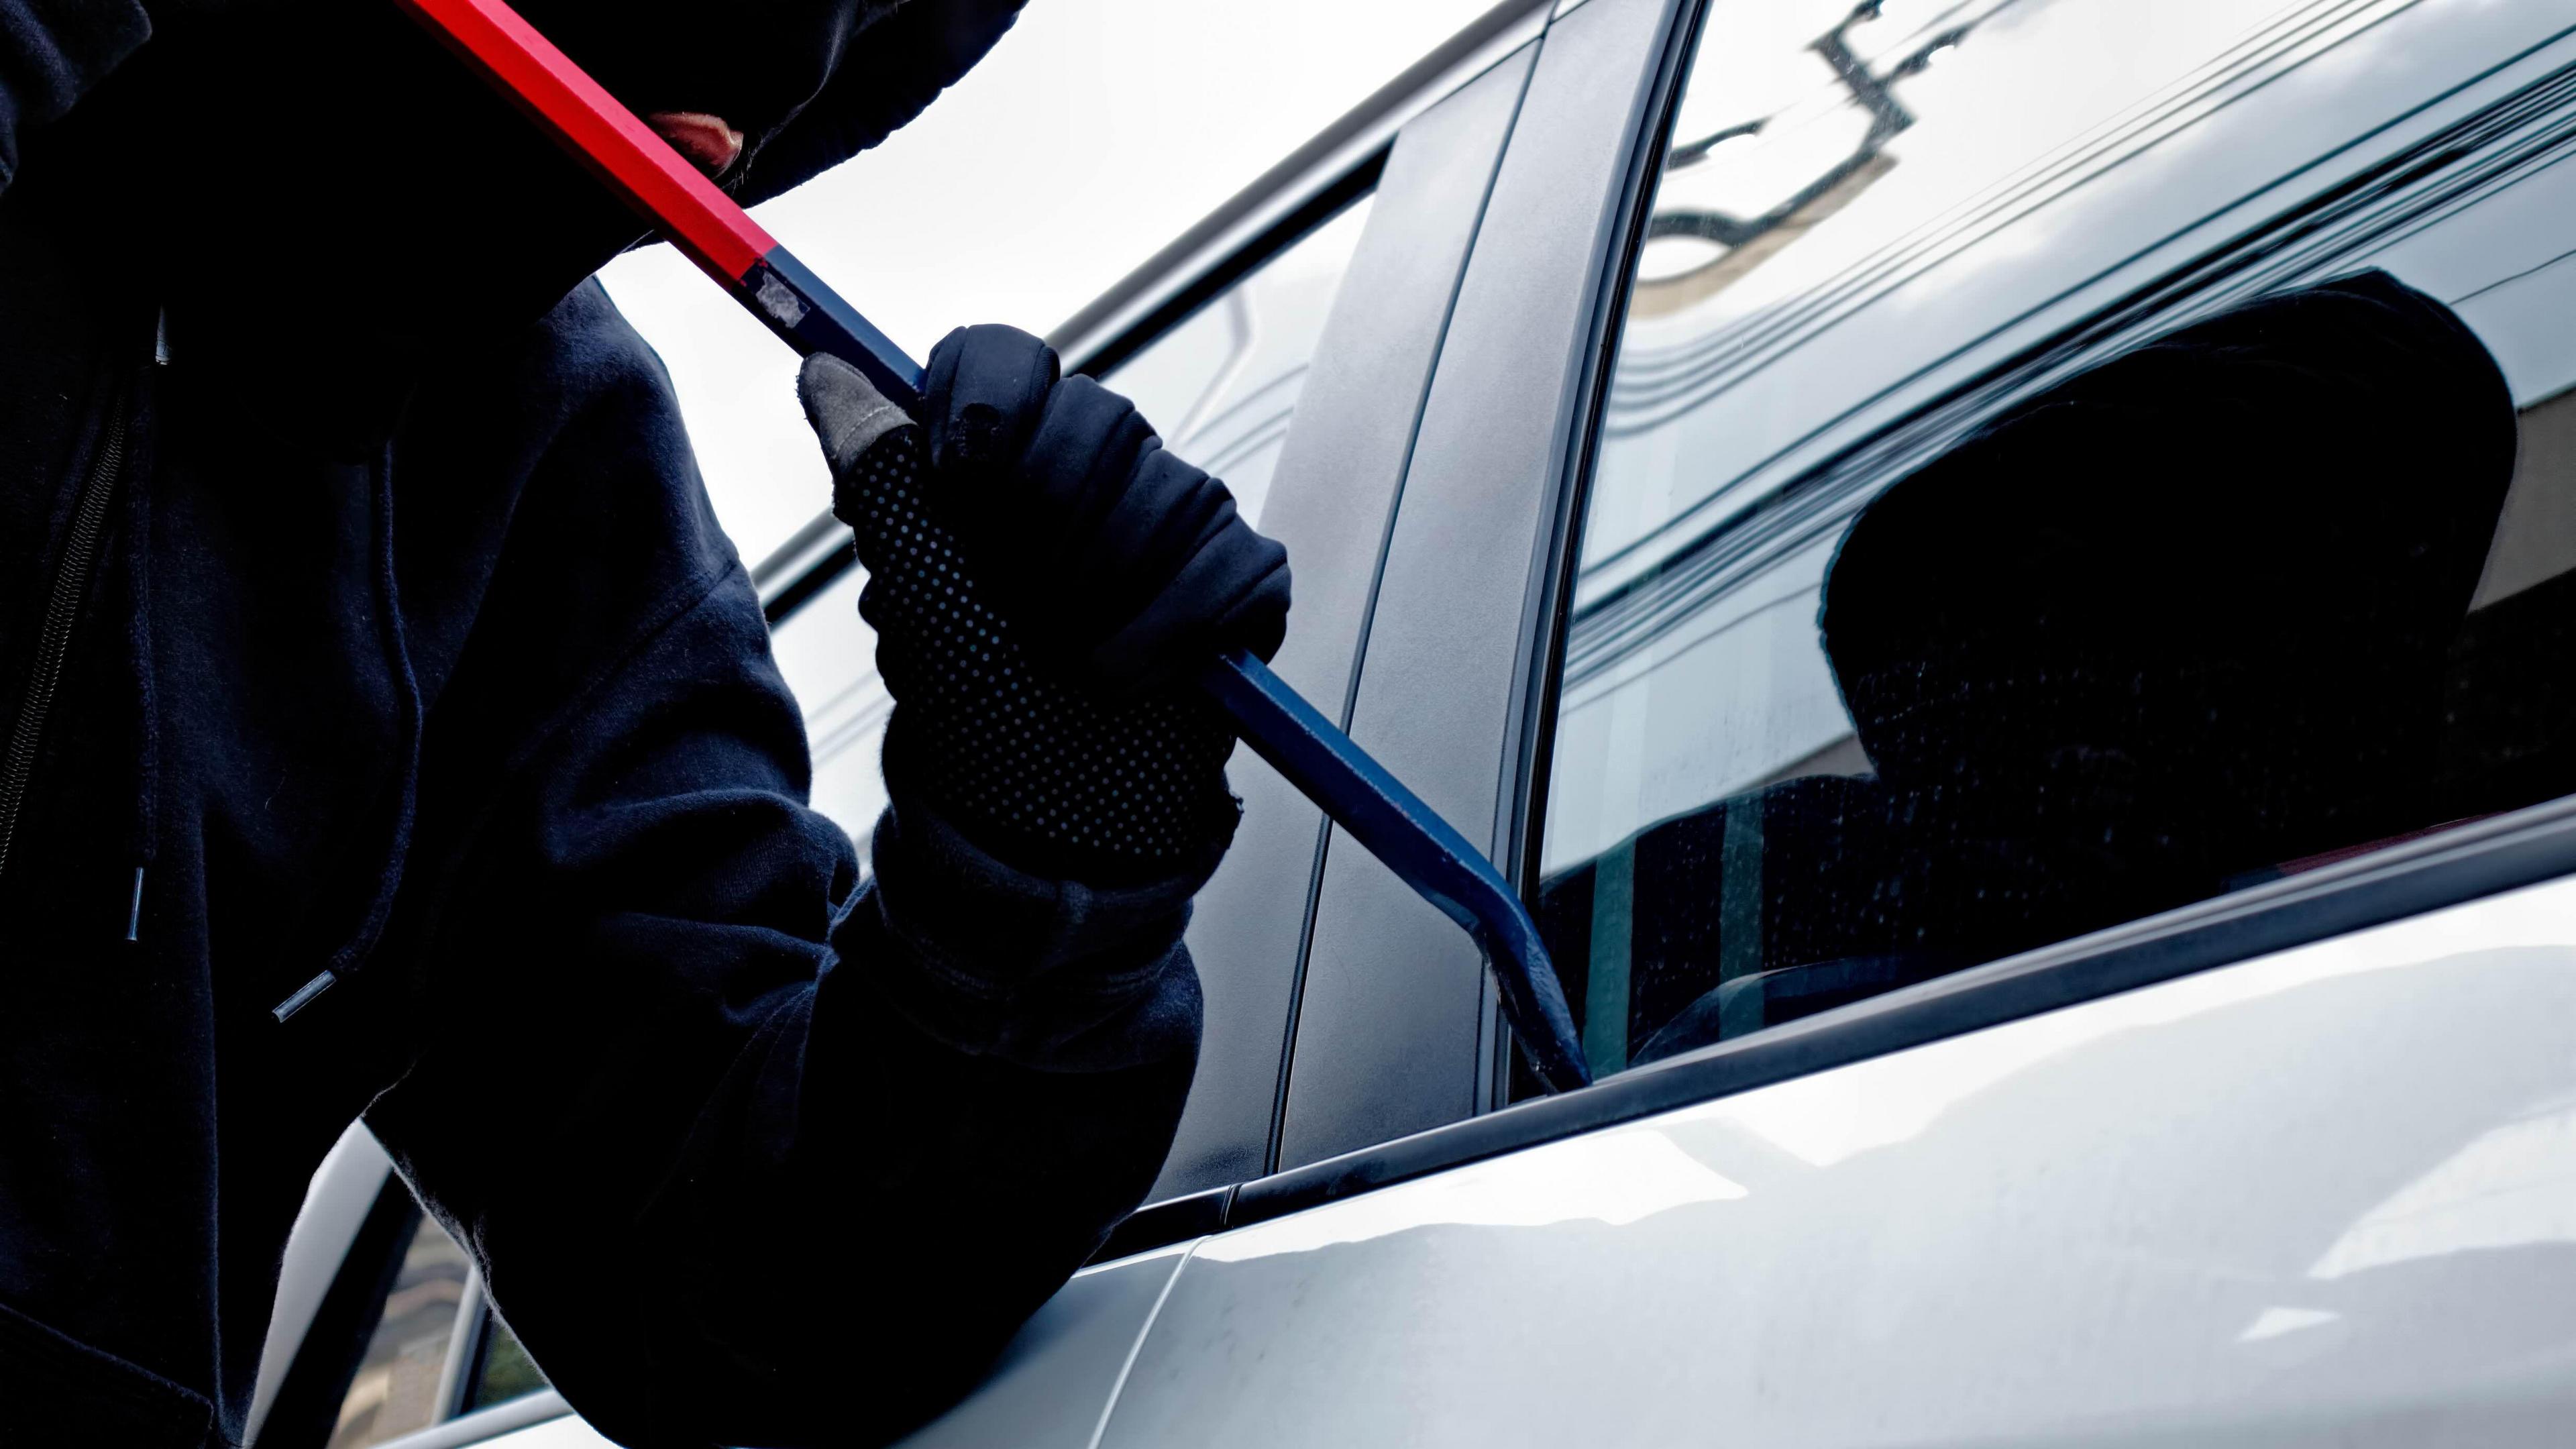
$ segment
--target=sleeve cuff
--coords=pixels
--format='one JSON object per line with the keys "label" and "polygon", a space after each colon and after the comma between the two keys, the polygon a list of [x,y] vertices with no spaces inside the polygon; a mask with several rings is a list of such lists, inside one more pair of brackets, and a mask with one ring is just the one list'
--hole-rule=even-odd
{"label": "sleeve cuff", "polygon": [[871,851],[875,873],[836,934],[844,969],[861,975],[923,1031],[960,1051],[1047,1071],[1092,1072],[1117,1070],[1195,1055],[1202,1007],[1195,972],[1181,940],[1193,896],[1215,864],[1156,882],[1113,889],[1030,875],[981,851],[950,823],[916,800],[901,799],[881,816]]}

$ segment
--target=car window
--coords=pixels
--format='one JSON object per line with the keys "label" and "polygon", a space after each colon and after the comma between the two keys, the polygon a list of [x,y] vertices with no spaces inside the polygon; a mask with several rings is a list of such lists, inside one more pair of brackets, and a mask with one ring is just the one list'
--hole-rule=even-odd
{"label": "car window", "polygon": [[442,1396],[452,1382],[445,1375],[451,1349],[460,1346],[457,1325],[468,1296],[471,1263],[465,1251],[432,1219],[422,1214],[407,1244],[357,1370],[344,1397],[328,1449],[363,1449],[427,1427],[449,1416]]}
{"label": "car window", "polygon": [[1673,118],[1598,416],[1555,689],[1536,904],[1596,1070],[1607,1073],[2576,789],[2576,696],[2558,668],[2576,618],[2576,165],[2576,43],[2555,7],[2432,0],[1713,0]]}
{"label": "car window", "polygon": [[482,1338],[462,1411],[480,1410],[551,1386],[511,1329],[498,1316],[487,1311]]}
{"label": "car window", "polygon": [[[1104,384],[1132,398],[1172,451],[1226,481],[1244,515],[1256,525],[1329,306],[1354,252],[1371,202],[1364,196],[1281,250],[1101,377]],[[806,720],[813,765],[812,804],[863,843],[887,801],[877,763],[892,702],[874,665],[874,634],[855,612],[865,573],[853,565],[772,629],[775,656]]]}

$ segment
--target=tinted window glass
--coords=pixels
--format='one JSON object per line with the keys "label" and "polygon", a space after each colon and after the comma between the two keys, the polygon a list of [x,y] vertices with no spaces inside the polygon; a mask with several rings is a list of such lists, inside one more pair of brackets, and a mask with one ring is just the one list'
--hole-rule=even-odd
{"label": "tinted window glass", "polygon": [[329,1444],[331,1449],[361,1449],[428,1427],[446,1416],[440,1400],[443,1376],[470,1274],[469,1257],[436,1222],[424,1215],[411,1239],[362,1360],[348,1390]]}
{"label": "tinted window glass", "polygon": [[[1226,481],[1245,516],[1256,524],[1324,319],[1365,224],[1370,199],[1362,198],[1267,261],[1101,379],[1133,400],[1174,452]],[[854,567],[772,630],[777,659],[805,715],[814,766],[813,805],[864,843],[886,803],[877,760],[892,703],[874,666],[874,635],[855,613],[864,575]]]}
{"label": "tinted window glass", "polygon": [[1715,0],[1673,129],[1602,414],[1576,564],[1546,801],[1539,910],[1601,1071],[1740,1035],[1933,976],[2576,789],[2576,698],[2556,668],[2576,619],[2576,165],[2576,42],[2558,8],[2444,0],[1883,0]]}

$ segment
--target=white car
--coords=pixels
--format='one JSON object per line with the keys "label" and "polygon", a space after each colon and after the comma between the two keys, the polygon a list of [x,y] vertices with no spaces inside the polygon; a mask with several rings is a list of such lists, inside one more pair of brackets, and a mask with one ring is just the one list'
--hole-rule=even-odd
{"label": "white car", "polygon": [[[1197,1086],[1154,1200],[1029,1324],[978,1392],[909,1441],[920,1446],[2073,1445],[2532,1446],[2576,1444],[2576,801],[2576,441],[2576,3],[2557,0],[1571,0],[1567,0],[1502,5],[1057,333],[1068,360],[1128,391],[1292,550],[1299,602],[1279,671],[1522,880],[1554,942],[1599,1083],[1555,1098],[1526,1088],[1474,947],[1245,753],[1231,767],[1249,813],[1191,928],[1210,1013]],[[2450,306],[2496,359],[2519,420],[2520,455],[2439,691],[2438,819],[2226,876],[2228,889],[1989,958],[1824,977],[1765,956],[1760,914],[1807,862],[1722,807],[1791,780],[1878,780],[1815,624],[1828,561],[1865,504],[2015,404],[2126,349],[2244,301],[2375,268]],[[318,1178],[299,1227],[260,1379],[258,1449],[596,1444],[483,1306],[465,1264],[356,1132]],[[860,833],[878,808],[873,745],[883,721],[841,535],[824,519],[759,572],[818,754],[817,803]]]}

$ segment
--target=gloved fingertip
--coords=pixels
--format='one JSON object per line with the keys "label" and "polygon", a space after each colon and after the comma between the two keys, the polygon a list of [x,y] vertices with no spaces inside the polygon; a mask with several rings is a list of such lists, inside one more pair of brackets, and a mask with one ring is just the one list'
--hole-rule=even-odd
{"label": "gloved fingertip", "polygon": [[953,329],[935,344],[928,357],[925,369],[926,385],[934,390],[943,384],[943,379],[953,378],[961,352],[967,344],[971,329],[962,326]]}
{"label": "gloved fingertip", "polygon": [[1285,548],[1274,539],[1246,530],[1258,548],[1247,551],[1248,557],[1266,559],[1256,582],[1248,589],[1223,626],[1231,637],[1265,663],[1271,662],[1283,645],[1293,606],[1293,579]]}
{"label": "gloved fingertip", "polygon": [[1288,617],[1283,612],[1260,617],[1246,626],[1243,645],[1265,664],[1272,662],[1284,644]]}
{"label": "gloved fingertip", "polygon": [[816,396],[833,396],[854,381],[864,381],[864,377],[851,365],[827,353],[817,353],[806,356],[798,373],[798,390],[800,398],[807,406],[810,420]]}
{"label": "gloved fingertip", "polygon": [[798,375],[798,397],[808,420],[815,430],[827,462],[836,474],[846,471],[884,434],[911,421],[900,408],[884,397],[860,371],[838,358],[819,353],[808,356]]}
{"label": "gloved fingertip", "polygon": [[1041,339],[1008,325],[987,324],[961,329],[940,344],[927,379],[933,459],[937,466],[975,469],[999,465],[1015,457],[1041,413],[1061,368],[1055,354]]}

